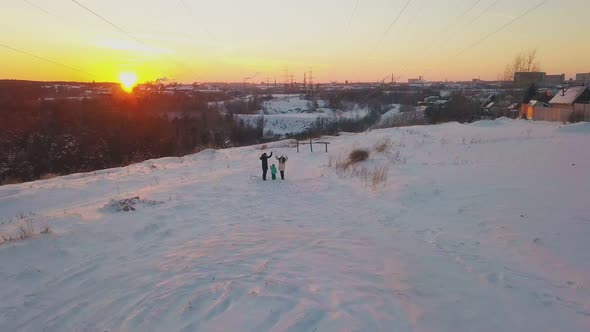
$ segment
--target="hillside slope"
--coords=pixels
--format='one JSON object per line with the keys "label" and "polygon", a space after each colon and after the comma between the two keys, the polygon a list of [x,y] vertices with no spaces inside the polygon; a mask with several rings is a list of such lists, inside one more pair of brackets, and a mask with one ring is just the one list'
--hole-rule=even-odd
{"label": "hillside slope", "polygon": [[[327,138],[330,152],[296,151],[288,142],[272,143],[266,151],[288,155],[287,181],[260,181],[259,147],[204,151],[192,156],[154,160],[122,168],[0,187],[0,232],[13,232],[18,224],[30,220],[37,233],[43,224],[51,226],[51,234],[37,234],[33,239],[0,244],[0,331],[491,331],[590,331],[590,205],[588,199],[590,184],[590,128],[589,124],[566,125],[500,119],[467,125],[456,124],[390,129]],[[371,157],[357,169],[389,168],[386,184],[369,185],[349,170],[339,174],[330,163],[356,148],[371,148]],[[117,212],[108,206],[111,200],[140,196],[135,212]],[[379,142],[388,146],[382,154],[373,149]]]}

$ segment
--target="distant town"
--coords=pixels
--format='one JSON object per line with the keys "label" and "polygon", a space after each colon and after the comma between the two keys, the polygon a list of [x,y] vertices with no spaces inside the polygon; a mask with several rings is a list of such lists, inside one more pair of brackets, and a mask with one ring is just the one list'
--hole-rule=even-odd
{"label": "distant town", "polygon": [[[569,78],[564,74],[549,74],[545,72],[515,72],[512,81],[487,81],[479,79],[468,81],[430,81],[422,77],[408,79],[406,82],[398,82],[393,75],[390,79],[379,82],[344,82],[314,83],[307,79],[307,72],[301,82],[295,81],[292,75],[279,82],[277,80],[254,83],[246,81],[240,82],[197,82],[190,84],[171,81],[164,79],[137,85],[133,92],[137,96],[161,95],[193,97],[206,95],[206,109],[227,111],[240,102],[249,103],[258,97],[278,95],[304,95],[308,101],[332,99],[340,94],[366,91],[370,94],[393,94],[400,97],[394,102],[411,106],[418,111],[433,108],[444,110],[455,94],[460,94],[477,102],[479,106],[477,111],[479,118],[493,118],[501,116],[553,121],[567,121],[574,111],[589,112],[590,94],[588,88],[590,84],[590,73],[579,73]],[[78,100],[107,97],[123,93],[119,85],[115,83],[41,82],[3,80],[2,86],[36,86],[34,95],[40,101],[65,100]],[[173,119],[185,115],[190,116],[191,110],[167,109],[159,112]],[[242,113],[256,113],[261,110],[244,108]]]}

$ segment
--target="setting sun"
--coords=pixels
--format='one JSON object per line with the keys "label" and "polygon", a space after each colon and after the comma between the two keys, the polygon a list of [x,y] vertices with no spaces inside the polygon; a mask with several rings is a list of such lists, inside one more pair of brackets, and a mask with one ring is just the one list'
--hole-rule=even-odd
{"label": "setting sun", "polygon": [[136,84],[137,84],[138,79],[136,74],[131,72],[124,72],[119,75],[119,79],[122,87],[126,92],[131,92]]}

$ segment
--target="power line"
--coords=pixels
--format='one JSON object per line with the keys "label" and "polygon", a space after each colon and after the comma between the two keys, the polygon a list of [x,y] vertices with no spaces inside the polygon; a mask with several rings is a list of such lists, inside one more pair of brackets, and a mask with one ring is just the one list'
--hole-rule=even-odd
{"label": "power line", "polygon": [[92,14],[104,22],[110,25],[119,31],[125,34],[129,34],[128,32],[112,22],[86,6],[76,0],[70,0],[79,6]]}
{"label": "power line", "polygon": [[473,10],[482,0],[478,0],[474,2],[460,17],[461,18]]}
{"label": "power line", "polygon": [[456,55],[459,55],[464,53],[468,50],[475,47],[503,30],[529,14],[547,3],[550,0],[544,0],[539,3],[519,16],[508,22],[496,30],[490,33],[484,37],[472,44],[467,48],[457,53]]}
{"label": "power line", "polygon": [[143,45],[144,46],[148,46],[148,45],[127,31],[106,18],[95,11],[84,5],[78,1],[76,0],[70,0],[82,8],[95,16],[104,22],[110,25],[119,31],[135,41]]}
{"label": "power line", "polygon": [[459,22],[462,18],[472,11],[482,0],[476,0],[473,4],[460,15],[456,17],[456,18],[452,20],[442,29],[443,33],[446,32]]}
{"label": "power line", "polygon": [[[189,18],[192,18],[195,22],[199,22],[199,21],[194,14],[194,12],[190,6],[189,6],[185,0],[179,0],[179,2],[186,10],[186,12],[184,13],[188,14]],[[206,37],[212,38],[212,33],[201,24],[199,24],[199,28],[208,36]]]}
{"label": "power line", "polygon": [[33,3],[28,0],[22,0],[25,2],[31,6],[32,6],[45,13],[48,15],[53,16],[50,12],[41,7],[36,4]]}
{"label": "power line", "polygon": [[[499,0],[495,0],[492,4],[485,9],[477,16],[475,18],[465,25],[465,27],[467,27],[471,25],[481,18],[484,15],[488,12],[497,4]],[[448,36],[448,38],[444,40],[441,44],[444,44],[448,42],[458,35],[458,34],[461,30],[456,30],[455,32]]]}
{"label": "power line", "polygon": [[[427,51],[423,53],[423,55],[418,62],[421,62],[428,56],[436,49],[443,45],[452,39],[460,30],[456,30],[456,25],[455,30],[451,30],[451,34],[449,34],[448,38],[442,41],[440,39],[438,43],[432,43],[431,47]],[[482,0],[476,0],[471,6],[460,15],[449,23],[443,30],[444,31],[448,30],[451,27],[458,22],[465,16],[475,8]],[[472,22],[466,25],[469,26]]]}
{"label": "power line", "polygon": [[[142,45],[147,47],[151,47],[149,45],[141,40],[122,28],[106,18],[95,11],[75,0],[70,0],[85,10],[89,12],[101,20],[113,27],[120,32]],[[173,63],[180,67],[185,67],[189,72],[195,76],[199,76],[194,72],[186,65],[171,58],[170,59]]]}
{"label": "power line", "polygon": [[358,8],[358,7],[360,0],[356,0],[353,10],[348,22],[347,29],[349,29],[352,23],[354,17]]}
{"label": "power line", "polygon": [[[408,0],[402,9],[398,14],[394,20],[388,27],[375,47],[375,48],[369,55],[369,57],[375,52],[383,41],[384,39],[391,30],[397,23],[408,7],[412,1],[413,0]],[[342,90],[333,97],[329,102],[330,105],[334,100],[335,100],[341,96],[341,95],[346,91]],[[356,2],[353,14],[356,12],[358,3],[359,1]],[[380,86],[382,86],[386,83],[384,83]],[[385,79],[381,80],[384,82]],[[389,76],[388,74],[386,77]]]}
{"label": "power line", "polygon": [[85,74],[93,77],[97,76],[93,74],[77,68],[69,66],[59,62],[43,57],[36,55],[20,49],[4,44],[0,43],[0,47],[1,47],[32,57],[52,64],[63,67],[67,69]]}
{"label": "power line", "polygon": [[499,1],[500,0],[496,0],[492,3],[477,16],[471,21],[467,24],[469,25],[473,24],[475,22],[480,19],[480,18],[491,10]]}
{"label": "power line", "polygon": [[378,48],[394,26],[395,26],[409,5],[412,1],[413,0],[408,0],[402,9],[398,14],[394,20],[388,27],[383,34],[377,45],[372,53],[378,49]]}
{"label": "power line", "polygon": [[[482,38],[465,49],[454,56],[456,56],[465,52],[471,48],[476,47],[477,45],[490,38],[494,35],[498,33],[514,23],[532,12],[542,6],[546,4],[549,0],[545,0],[535,6],[529,10],[513,20],[502,26],[498,29]],[[374,95],[381,91],[381,89],[387,85],[384,80],[380,85],[376,87],[374,91],[370,92],[364,97],[360,100],[359,104],[365,103],[367,101]],[[493,4],[484,10],[478,17],[478,18],[482,16],[490,10],[499,0],[496,0]],[[462,15],[465,15],[475,7],[480,1],[477,1],[470,9]],[[342,92],[333,97],[330,103],[342,94]],[[476,20],[472,20],[468,25],[474,22]]]}

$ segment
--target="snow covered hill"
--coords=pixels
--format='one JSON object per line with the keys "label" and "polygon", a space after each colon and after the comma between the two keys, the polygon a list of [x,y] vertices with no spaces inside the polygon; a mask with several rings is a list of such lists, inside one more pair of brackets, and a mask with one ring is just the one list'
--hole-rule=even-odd
{"label": "snow covered hill", "polygon": [[[127,167],[0,187],[0,233],[9,234],[25,224],[33,228],[34,238],[0,244],[0,331],[480,331],[590,331],[590,149],[590,127],[587,123],[565,126],[559,124],[500,119],[475,123],[388,129],[328,138],[330,153],[304,150],[297,154],[289,141],[270,143],[265,151],[289,156],[285,181],[260,181],[260,146],[206,151],[191,156],[148,161]],[[340,171],[334,165],[356,147],[370,150],[369,160]],[[136,210],[118,212],[112,201],[139,196],[130,202]],[[387,170],[387,182],[368,183],[366,175],[378,170]],[[44,226],[50,226],[50,234],[39,234]]]}
{"label": "snow covered hill", "polygon": [[366,117],[370,111],[365,107],[361,108],[357,106],[353,107],[349,110],[334,110],[327,107],[328,102],[324,100],[317,100],[317,109],[314,109],[311,101],[305,99],[305,95],[295,94],[274,94],[273,99],[265,101],[259,114],[237,114],[237,117],[246,123],[252,126],[256,126],[262,117],[264,118],[263,127],[264,134],[271,137],[298,134],[305,132],[311,128],[319,118],[325,119],[327,121],[336,121],[339,119],[360,119]]}

